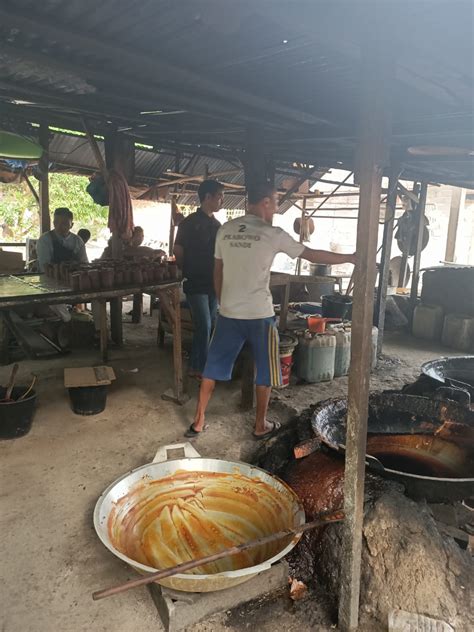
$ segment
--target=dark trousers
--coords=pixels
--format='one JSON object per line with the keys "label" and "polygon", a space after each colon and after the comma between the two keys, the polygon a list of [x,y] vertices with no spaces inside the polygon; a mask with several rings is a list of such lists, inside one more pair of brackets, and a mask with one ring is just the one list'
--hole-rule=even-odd
{"label": "dark trousers", "polygon": [[197,372],[202,373],[206,364],[208,348],[212,331],[215,323],[218,305],[217,298],[214,294],[186,294],[186,298],[191,312],[194,330],[191,354],[190,359],[190,369]]}

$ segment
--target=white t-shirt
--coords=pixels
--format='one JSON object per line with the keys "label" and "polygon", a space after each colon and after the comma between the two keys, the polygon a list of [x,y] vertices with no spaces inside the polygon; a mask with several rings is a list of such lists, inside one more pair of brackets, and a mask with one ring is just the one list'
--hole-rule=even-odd
{"label": "white t-shirt", "polygon": [[246,215],[230,221],[222,226],[217,233],[215,252],[215,258],[223,260],[223,282],[220,306],[220,314],[228,318],[245,319],[257,319],[270,317],[274,315],[272,296],[269,287],[271,267],[276,254],[282,252],[293,258],[300,256],[306,247],[295,240],[281,228],[274,227],[253,215]]}

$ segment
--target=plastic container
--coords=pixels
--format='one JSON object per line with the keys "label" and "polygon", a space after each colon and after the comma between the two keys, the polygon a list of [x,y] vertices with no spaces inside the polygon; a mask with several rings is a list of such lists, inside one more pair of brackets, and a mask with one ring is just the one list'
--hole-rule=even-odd
{"label": "plastic container", "polygon": [[297,358],[296,373],[299,378],[310,383],[314,383],[333,380],[334,375],[336,344],[335,336],[329,333],[312,335],[309,333],[299,339],[296,356]]}
{"label": "plastic container", "polygon": [[347,375],[349,371],[351,355],[351,332],[343,330],[335,330],[330,333],[333,333],[336,341],[334,372],[334,377],[339,377]]}
{"label": "plastic container", "polygon": [[422,303],[417,305],[414,311],[412,331],[413,335],[418,338],[430,340],[439,340],[442,334],[444,318],[444,308],[438,305],[431,305]]}
{"label": "plastic container", "polygon": [[448,314],[445,318],[442,333],[442,344],[461,351],[470,351],[474,350],[474,317],[462,314]]}
{"label": "plastic container", "polygon": [[75,387],[68,389],[70,398],[71,407],[74,413],[81,415],[88,416],[101,413],[105,408],[106,405],[108,385],[101,385],[99,386]]}
{"label": "plastic container", "polygon": [[291,376],[291,372],[293,364],[293,354],[298,342],[297,337],[286,334],[280,334],[279,351],[280,359],[281,375],[282,379],[280,388],[284,388],[289,386]]}
{"label": "plastic container", "polygon": [[352,297],[337,293],[335,294],[322,296],[322,311],[323,317],[334,318],[339,318],[342,320],[351,318],[352,306],[353,301]]}
{"label": "plastic container", "polygon": [[[30,431],[34,415],[37,396],[34,390],[24,399],[19,401],[9,402],[0,402],[0,439],[12,439],[26,435]],[[12,397],[15,401],[26,391],[28,387],[21,386],[13,388]],[[4,398],[6,393],[6,388],[0,386],[0,399]]]}

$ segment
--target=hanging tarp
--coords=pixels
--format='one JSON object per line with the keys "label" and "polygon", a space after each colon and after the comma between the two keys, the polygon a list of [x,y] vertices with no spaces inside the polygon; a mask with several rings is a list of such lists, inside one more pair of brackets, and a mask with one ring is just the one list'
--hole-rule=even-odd
{"label": "hanging tarp", "polygon": [[40,145],[20,135],[9,132],[0,131],[0,157],[6,158],[27,159],[39,159],[44,151]]}

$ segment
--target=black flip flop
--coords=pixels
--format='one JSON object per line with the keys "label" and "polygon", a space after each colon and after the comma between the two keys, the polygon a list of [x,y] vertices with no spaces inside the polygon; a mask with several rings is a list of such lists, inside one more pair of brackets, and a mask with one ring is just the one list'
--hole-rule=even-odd
{"label": "black flip flop", "polygon": [[202,431],[196,431],[193,426],[194,426],[194,422],[193,422],[185,433],[183,437],[190,438],[194,438],[198,436],[204,432],[207,428],[209,426],[205,425]]}
{"label": "black flip flop", "polygon": [[281,428],[281,423],[277,421],[272,421],[273,427],[270,431],[264,434],[260,435],[255,434],[255,432],[253,433],[254,439],[258,440],[262,440],[270,437],[277,433]]}

